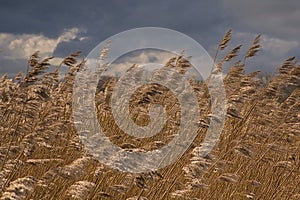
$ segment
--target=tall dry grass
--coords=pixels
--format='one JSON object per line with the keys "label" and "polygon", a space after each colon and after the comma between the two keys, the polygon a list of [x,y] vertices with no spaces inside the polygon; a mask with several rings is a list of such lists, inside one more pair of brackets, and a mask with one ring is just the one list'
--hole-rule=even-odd
{"label": "tall dry grass", "polygon": [[[75,73],[84,67],[85,61],[78,61],[79,52],[74,53],[64,59],[59,67],[51,72],[47,71],[52,58],[40,59],[37,52],[30,57],[26,75],[18,74],[13,80],[3,75],[0,79],[0,187],[1,199],[150,199],[300,199],[300,68],[294,57],[287,59],[278,69],[278,73],[266,85],[256,78],[258,73],[245,74],[245,66],[260,48],[258,35],[242,61],[233,62],[242,46],[235,47],[222,58],[218,59],[219,52],[227,50],[227,45],[231,38],[231,30],[226,33],[219,46],[215,58],[217,70],[221,71],[223,62],[234,63],[224,79],[228,103],[227,119],[219,142],[210,154],[204,158],[197,156],[210,120],[210,95],[204,82],[197,82],[192,79],[189,80],[197,96],[201,110],[201,118],[199,124],[198,136],[183,157],[171,165],[158,171],[140,174],[133,174],[116,171],[102,164],[87,152],[80,141],[72,120],[72,90]],[[160,133],[148,139],[136,139],[121,131],[114,122],[109,103],[112,90],[117,80],[112,78],[106,82],[96,95],[95,101],[98,109],[98,119],[111,141],[125,149],[138,149],[142,151],[159,148],[172,139],[177,130],[180,117],[180,106],[175,96],[166,88],[156,84],[152,84],[139,88],[132,99],[130,109],[132,118],[137,124],[144,125],[149,122],[148,112],[150,103],[158,103],[166,106],[168,116],[166,125]],[[175,68],[181,73],[185,73],[189,63],[183,56],[170,59],[166,66]],[[70,68],[62,80],[59,76],[59,68],[64,65]]]}

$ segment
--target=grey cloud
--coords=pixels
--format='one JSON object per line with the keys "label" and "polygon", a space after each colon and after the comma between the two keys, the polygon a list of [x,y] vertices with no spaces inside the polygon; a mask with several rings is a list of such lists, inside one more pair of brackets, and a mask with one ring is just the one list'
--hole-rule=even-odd
{"label": "grey cloud", "polygon": [[[41,33],[48,37],[57,37],[66,28],[76,27],[86,29],[88,35],[98,42],[112,35],[128,29],[145,26],[156,26],[174,29],[185,33],[189,35],[198,36],[202,35],[202,41],[206,42],[208,37],[216,34],[210,34],[211,30],[220,25],[221,19],[218,10],[220,9],[216,1],[193,1],[189,2],[181,1],[124,1],[90,1],[86,2],[73,0],[74,1],[36,1],[34,0],[29,3],[22,1],[13,1],[14,4],[5,2],[0,8],[0,25],[1,23],[0,32],[21,33]],[[85,44],[84,49],[90,49],[91,45]]]}
{"label": "grey cloud", "polygon": [[222,11],[225,19],[228,23],[228,26],[232,27],[235,33],[233,40],[236,40],[243,44],[250,45],[248,42],[258,34],[262,35],[261,43],[263,47],[263,50],[249,62],[248,71],[258,70],[265,71],[274,72],[277,67],[286,59],[291,56],[295,56],[300,57],[300,39],[299,41],[300,29],[299,23],[300,15],[300,2],[295,0],[286,1],[276,0],[249,1],[243,0],[222,0]]}
{"label": "grey cloud", "polygon": [[25,72],[26,70],[26,61],[22,60],[24,59],[19,59],[11,60],[1,59],[0,68],[0,76],[6,74],[10,77],[12,77],[16,75],[19,71],[21,71]]}
{"label": "grey cloud", "polygon": [[[48,38],[56,39],[66,30],[75,27],[86,31],[79,36],[88,38],[82,41],[77,38],[68,42],[63,42],[58,44],[54,52],[55,56],[62,57],[67,55],[72,52],[79,50],[83,50],[83,55],[87,55],[98,43],[113,35],[126,30],[138,27],[153,26],[169,28],[182,32],[193,38],[198,42],[213,55],[217,46],[219,41],[228,28],[233,28],[236,33],[248,33],[252,35],[260,33],[270,38],[274,38],[290,42],[299,41],[300,29],[298,22],[300,18],[300,5],[299,1],[292,1],[268,0],[262,1],[256,0],[252,1],[236,0],[188,1],[176,1],[172,0],[160,1],[156,0],[150,1],[140,1],[136,0],[128,1],[117,0],[105,1],[94,0],[88,1],[81,1],[77,0],[67,1],[43,1],[33,0],[29,2],[18,0],[13,0],[9,1],[2,1],[0,9],[0,33],[5,33],[18,34],[22,33],[31,34],[41,34]],[[279,58],[287,57],[291,54],[296,55],[300,48],[293,46],[282,55],[276,56],[271,53],[266,53],[262,52],[260,55],[265,57],[266,64],[260,68],[268,70],[272,68],[271,63]],[[247,41],[240,38],[233,38],[234,42],[239,43],[244,43],[251,42],[252,38]],[[1,63],[5,63],[9,66],[8,62],[1,59]],[[2,74],[5,69],[0,64]],[[0,48],[5,50],[5,46]],[[256,65],[255,60],[252,65]],[[26,60],[22,61],[26,64]]]}
{"label": "grey cloud", "polygon": [[233,22],[231,25],[243,31],[257,32],[275,37],[288,39],[293,40],[299,40],[300,30],[299,24],[300,14],[300,1],[294,0],[285,1],[279,0],[245,1],[247,0],[222,0],[223,4],[224,12],[228,20]]}

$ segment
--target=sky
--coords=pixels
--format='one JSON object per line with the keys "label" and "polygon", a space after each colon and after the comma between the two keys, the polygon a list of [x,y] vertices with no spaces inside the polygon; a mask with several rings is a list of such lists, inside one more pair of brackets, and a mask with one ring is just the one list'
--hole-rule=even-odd
{"label": "sky", "polygon": [[256,56],[247,62],[246,70],[249,72],[258,70],[273,73],[284,60],[292,56],[300,57],[300,0],[294,0],[212,0],[208,1],[200,0],[181,1],[177,0],[166,0],[162,1],[154,0],[149,1],[133,0],[114,0],[106,1],[100,0],[80,1],[76,0],[68,1],[41,1],[33,0],[29,1],[11,0],[9,1],[1,1],[0,6],[0,75],[6,74],[13,76],[21,70],[25,70],[29,56],[39,49],[41,57],[52,56],[62,58],[73,52],[80,50],[83,56],[87,55],[97,44],[111,36],[130,29],[144,27],[162,27],[178,31],[187,35],[195,40],[203,46],[209,54],[213,57],[220,41],[228,29],[233,29],[232,39],[229,45],[229,50],[240,44],[244,45],[240,53],[244,54],[256,35],[261,34],[262,51]]}

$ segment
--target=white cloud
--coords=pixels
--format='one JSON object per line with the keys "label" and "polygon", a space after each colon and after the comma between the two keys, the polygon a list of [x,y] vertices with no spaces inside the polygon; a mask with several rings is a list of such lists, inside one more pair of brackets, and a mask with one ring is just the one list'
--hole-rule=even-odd
{"label": "white cloud", "polygon": [[40,56],[43,57],[47,56],[51,56],[55,50],[58,44],[62,42],[68,42],[77,38],[81,40],[86,38],[78,38],[78,34],[82,31],[77,28],[71,28],[62,33],[58,38],[50,38],[45,36],[41,34],[18,34],[4,33],[0,33],[0,46],[2,51],[0,55],[2,57],[5,59],[12,59],[10,60],[19,59],[28,59],[36,50],[40,51]]}
{"label": "white cloud", "polygon": [[[263,51],[268,54],[275,56],[284,56],[288,53],[295,48],[299,47],[299,41],[295,40],[282,39],[268,35],[264,34],[261,37],[260,43],[262,46]],[[250,33],[244,32],[234,32],[233,35],[233,40],[235,40],[243,43],[244,46],[250,46],[253,40],[256,36],[257,34]]]}
{"label": "white cloud", "polygon": [[[133,53],[126,54],[122,57],[118,59],[109,66],[107,71],[102,74],[104,76],[122,76],[127,73],[126,70],[130,68],[133,64],[137,64],[138,67],[143,67],[148,71],[152,71],[156,69],[160,68],[166,64],[172,57],[176,56],[176,55],[170,52],[164,51],[160,51],[148,49],[149,50],[138,50]],[[202,77],[200,73],[194,68],[192,67],[188,69],[187,68],[188,72],[186,74],[187,78],[193,75],[196,78],[201,79]],[[209,62],[209,67],[213,64]],[[90,60],[92,61],[90,62],[96,62],[94,61]],[[205,64],[202,65],[205,66]]]}
{"label": "white cloud", "polygon": [[133,54],[124,55],[124,57],[120,58],[120,60],[117,59],[117,62],[113,62],[108,69],[109,70],[102,75],[115,75],[115,73],[120,73],[122,74],[124,72],[134,64],[137,64],[138,66],[142,66],[146,64],[153,63],[165,64],[170,58],[174,56],[171,53],[162,51],[155,51],[147,50],[149,51],[144,51],[136,52]]}
{"label": "white cloud", "polygon": [[292,49],[298,47],[299,43],[298,41],[290,41],[277,38],[271,37],[264,35],[262,38],[261,43],[265,50],[269,52],[274,55],[278,55],[280,56],[284,55],[290,51]]}

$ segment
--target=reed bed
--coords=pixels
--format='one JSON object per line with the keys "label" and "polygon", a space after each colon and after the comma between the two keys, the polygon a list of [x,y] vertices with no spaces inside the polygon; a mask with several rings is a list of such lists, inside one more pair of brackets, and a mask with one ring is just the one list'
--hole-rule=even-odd
{"label": "reed bed", "polygon": [[[245,73],[245,66],[260,49],[259,41],[260,36],[256,37],[243,59],[236,61],[241,45],[227,52],[232,30],[229,30],[221,41],[214,59],[217,64],[216,70],[222,71],[223,62],[230,62],[232,66],[224,78],[228,104],[226,121],[220,140],[210,154],[204,157],[199,157],[199,150],[212,116],[210,114],[210,96],[205,82],[189,80],[197,96],[201,112],[197,137],[184,155],[173,164],[157,171],[139,174],[124,173],[110,168],[91,156],[81,143],[75,128],[72,115],[72,90],[76,72],[84,68],[85,60],[79,60],[80,51],[66,57],[59,66],[52,71],[47,70],[51,65],[51,58],[40,59],[37,51],[29,58],[27,73],[23,75],[19,73],[14,79],[3,75],[0,80],[0,199],[125,199],[130,200],[191,199],[300,199],[300,68],[294,57],[285,60],[270,81],[266,83],[256,77],[260,72]],[[146,125],[149,121],[149,111],[151,103],[157,103],[165,106],[168,115],[166,124],[161,132],[151,138],[137,139],[124,133],[115,123],[109,104],[116,78],[109,78],[97,91],[95,100],[99,122],[112,142],[127,150],[147,151],[159,148],[170,141],[176,133],[180,116],[180,105],[176,98],[168,88],[155,84],[143,86],[136,91],[130,102],[130,111],[132,119],[139,125]],[[173,67],[183,74],[189,66],[188,59],[183,56],[171,58],[165,67]],[[69,69],[64,77],[60,77],[58,69],[66,65]],[[219,59],[220,51],[226,55]]]}

